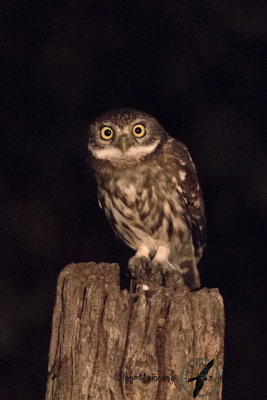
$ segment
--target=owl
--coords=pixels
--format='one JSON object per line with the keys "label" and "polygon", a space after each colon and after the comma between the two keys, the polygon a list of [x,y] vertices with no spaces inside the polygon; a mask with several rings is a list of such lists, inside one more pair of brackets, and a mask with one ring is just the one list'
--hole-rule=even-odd
{"label": "owl", "polygon": [[202,194],[193,161],[185,145],[169,135],[155,118],[144,112],[132,109],[119,109],[107,112],[101,115],[90,125],[88,147],[92,166],[97,184],[99,205],[104,211],[108,220],[116,234],[130,247],[135,250],[135,254],[129,261],[128,265],[133,274],[136,268],[149,265],[152,271],[160,270],[164,274],[168,271],[178,271],[185,285],[192,289],[197,289],[200,285],[200,280],[197,264],[202,254],[206,241],[206,222]]}

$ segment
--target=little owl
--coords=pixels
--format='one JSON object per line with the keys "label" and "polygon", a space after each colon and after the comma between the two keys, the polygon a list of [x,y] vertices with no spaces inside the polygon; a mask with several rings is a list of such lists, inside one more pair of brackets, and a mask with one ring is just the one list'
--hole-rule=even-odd
{"label": "little owl", "polygon": [[163,274],[168,271],[173,270],[179,271],[184,283],[192,289],[200,287],[200,280],[197,265],[206,242],[206,225],[203,200],[194,164],[185,145],[170,136],[156,119],[144,112],[132,109],[119,109],[107,112],[98,117],[90,126],[88,148],[91,154],[91,160],[98,187],[98,197],[100,206],[104,211],[116,234],[129,246],[136,251],[135,256],[129,260],[129,267],[132,272],[140,266],[150,266],[151,270],[160,270]]}

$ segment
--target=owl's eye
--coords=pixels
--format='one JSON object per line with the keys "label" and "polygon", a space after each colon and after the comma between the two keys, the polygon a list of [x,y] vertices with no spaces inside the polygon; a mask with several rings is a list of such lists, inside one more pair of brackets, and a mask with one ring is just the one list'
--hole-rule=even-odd
{"label": "owl's eye", "polygon": [[111,139],[112,138],[114,133],[112,129],[113,128],[107,127],[109,126],[106,126],[102,127],[102,128],[100,132],[102,139],[107,140]]}
{"label": "owl's eye", "polygon": [[133,127],[133,133],[136,137],[140,138],[144,136],[146,132],[144,125],[140,124],[138,124]]}

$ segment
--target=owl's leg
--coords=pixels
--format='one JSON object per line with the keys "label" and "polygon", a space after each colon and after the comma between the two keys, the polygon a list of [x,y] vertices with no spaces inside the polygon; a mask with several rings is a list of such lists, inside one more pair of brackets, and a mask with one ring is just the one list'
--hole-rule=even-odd
{"label": "owl's leg", "polygon": [[169,261],[170,250],[168,247],[160,245],[158,248],[154,257],[152,260],[152,267],[159,269],[164,273],[167,271],[174,270],[176,269],[174,265]]}
{"label": "owl's leg", "polygon": [[161,243],[158,248],[154,257],[151,263],[151,273],[160,284],[161,285],[173,288],[175,291],[180,284],[181,286],[182,280],[180,279],[181,275],[180,269],[170,260],[171,249],[168,246]]}
{"label": "owl's leg", "polygon": [[147,257],[145,258],[149,259],[150,251],[150,250],[149,246],[148,246],[144,244],[145,245],[141,245],[136,252],[135,256],[138,257]]}

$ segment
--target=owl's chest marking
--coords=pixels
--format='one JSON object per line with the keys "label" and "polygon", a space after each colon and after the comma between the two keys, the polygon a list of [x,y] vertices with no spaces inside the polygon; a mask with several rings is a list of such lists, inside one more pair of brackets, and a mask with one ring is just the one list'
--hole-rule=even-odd
{"label": "owl's chest marking", "polygon": [[143,242],[147,241],[148,236],[159,242],[170,244],[179,245],[185,233],[188,229],[185,219],[182,205],[174,178],[161,168],[158,167],[146,174],[145,171],[136,171],[124,177],[116,178],[112,179],[99,187],[99,196],[107,217],[116,233],[133,249],[137,249]]}

